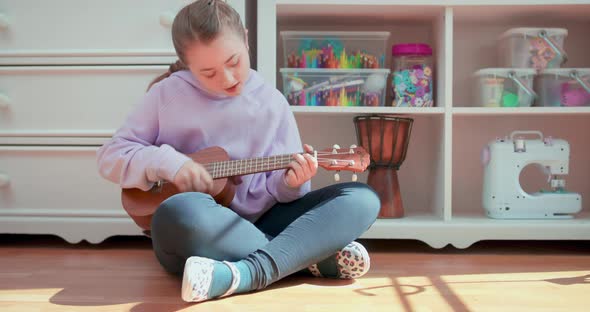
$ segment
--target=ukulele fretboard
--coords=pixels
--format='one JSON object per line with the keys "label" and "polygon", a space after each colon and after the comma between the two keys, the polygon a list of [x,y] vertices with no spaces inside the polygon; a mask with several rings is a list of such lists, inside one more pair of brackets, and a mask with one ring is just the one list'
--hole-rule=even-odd
{"label": "ukulele fretboard", "polygon": [[205,167],[211,175],[213,179],[244,175],[262,172],[277,170],[287,168],[289,163],[292,159],[292,154],[286,154],[284,155],[280,155],[256,158],[216,162],[205,164]]}

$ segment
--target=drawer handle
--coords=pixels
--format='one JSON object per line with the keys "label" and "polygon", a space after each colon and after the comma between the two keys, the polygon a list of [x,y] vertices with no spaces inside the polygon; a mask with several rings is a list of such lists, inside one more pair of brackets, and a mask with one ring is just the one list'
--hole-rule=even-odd
{"label": "drawer handle", "polygon": [[0,30],[4,30],[8,28],[10,25],[8,18],[5,14],[0,13]]}
{"label": "drawer handle", "polygon": [[0,188],[5,187],[7,187],[10,183],[10,177],[6,174],[4,174],[0,173]]}
{"label": "drawer handle", "polygon": [[161,13],[159,17],[160,23],[163,27],[167,27],[167,28],[172,26],[175,16],[175,15],[169,12],[163,12],[165,13]]}
{"label": "drawer handle", "polygon": [[12,104],[11,100],[7,95],[0,93],[0,109],[5,109],[9,108]]}

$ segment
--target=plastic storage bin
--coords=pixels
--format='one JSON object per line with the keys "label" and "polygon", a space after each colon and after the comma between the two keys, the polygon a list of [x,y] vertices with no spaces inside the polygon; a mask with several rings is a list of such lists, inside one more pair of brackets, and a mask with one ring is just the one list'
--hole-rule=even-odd
{"label": "plastic storage bin", "polygon": [[548,69],[541,72],[535,79],[534,84],[534,88],[538,95],[537,106],[590,106],[590,68],[563,68],[561,69]]}
{"label": "plastic storage bin", "polygon": [[476,106],[493,107],[530,107],[537,96],[533,89],[533,82],[536,71],[534,69],[494,68],[488,68],[479,70],[473,74],[477,79],[475,91],[475,96]]}
{"label": "plastic storage bin", "polygon": [[566,62],[567,56],[563,48],[565,39],[568,33],[567,29],[559,28],[513,28],[502,34],[499,39],[499,58],[501,67],[524,68],[533,68],[540,70],[547,68],[560,68],[562,64]]}
{"label": "plastic storage bin", "polygon": [[280,69],[283,82],[283,93],[287,99],[290,105],[307,106],[384,106],[387,80],[390,70],[388,69],[327,69],[307,68],[303,69],[285,68]]}
{"label": "plastic storage bin", "polygon": [[390,34],[389,32],[355,32],[335,31],[331,32],[309,31],[280,31],[283,43],[284,59],[284,66],[290,68],[385,68],[385,46]]}
{"label": "plastic storage bin", "polygon": [[433,106],[433,73],[432,50],[429,45],[420,43],[406,43],[402,44],[397,44],[392,47],[392,69],[393,73],[392,82],[393,106],[404,107],[429,107]]}

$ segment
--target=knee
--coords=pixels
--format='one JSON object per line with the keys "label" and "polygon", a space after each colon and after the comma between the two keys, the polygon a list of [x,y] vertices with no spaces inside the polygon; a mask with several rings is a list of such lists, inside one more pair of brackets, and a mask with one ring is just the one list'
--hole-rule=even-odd
{"label": "knee", "polygon": [[165,236],[178,237],[187,237],[200,228],[200,224],[206,224],[207,208],[215,203],[211,196],[203,193],[191,192],[187,192],[174,195],[162,202],[152,217],[151,228],[153,238],[161,238]]}
{"label": "knee", "polygon": [[346,206],[341,208],[345,209],[345,213],[356,220],[361,224],[367,228],[374,223],[378,216],[381,205],[380,200],[376,192],[368,185],[363,183],[353,182],[347,184],[343,190],[343,194],[347,196],[348,200]]}

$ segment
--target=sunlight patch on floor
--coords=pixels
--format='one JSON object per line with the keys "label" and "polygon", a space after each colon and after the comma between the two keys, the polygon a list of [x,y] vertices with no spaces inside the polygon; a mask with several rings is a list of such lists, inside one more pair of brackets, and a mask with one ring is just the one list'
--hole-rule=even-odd
{"label": "sunlight patch on floor", "polygon": [[30,289],[0,289],[0,302],[15,301],[20,301],[24,298],[31,302],[49,302],[52,297],[64,289],[62,288],[34,288]]}
{"label": "sunlight patch on floor", "polygon": [[[578,298],[590,294],[590,271],[566,271],[562,272],[543,272],[509,273],[450,275],[434,276],[392,277],[389,288],[396,293],[396,297],[401,305],[401,310],[414,311],[433,309],[437,311],[451,311],[455,310],[468,311],[477,311],[482,308],[497,307],[513,308],[520,307],[560,310],[561,306],[554,298],[560,298],[561,302],[566,302],[568,298]],[[572,305],[571,299],[567,309],[585,309],[582,305],[578,306]],[[551,293],[551,296],[531,296],[531,293]]]}

